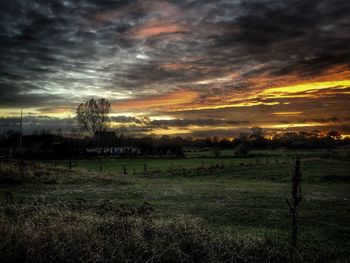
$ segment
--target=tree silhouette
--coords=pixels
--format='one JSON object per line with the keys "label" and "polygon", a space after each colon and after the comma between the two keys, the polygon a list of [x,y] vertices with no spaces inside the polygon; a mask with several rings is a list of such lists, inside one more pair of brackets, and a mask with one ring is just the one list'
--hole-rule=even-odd
{"label": "tree silhouette", "polygon": [[77,107],[76,113],[76,117],[79,125],[80,125],[81,129],[87,131],[90,135],[94,136],[102,133],[106,129],[108,121],[108,115],[110,111],[110,104],[107,99],[102,98],[98,99],[92,98],[81,104]]}
{"label": "tree silhouette", "polygon": [[235,150],[235,155],[240,156],[244,156],[248,155],[249,152],[251,147],[250,148],[249,135],[248,133],[240,133],[239,137],[238,138],[239,143],[238,144]]}
{"label": "tree silhouette", "polygon": [[257,141],[259,140],[263,137],[264,133],[263,129],[261,127],[255,126],[257,127],[253,127],[249,130],[251,130],[250,139]]}

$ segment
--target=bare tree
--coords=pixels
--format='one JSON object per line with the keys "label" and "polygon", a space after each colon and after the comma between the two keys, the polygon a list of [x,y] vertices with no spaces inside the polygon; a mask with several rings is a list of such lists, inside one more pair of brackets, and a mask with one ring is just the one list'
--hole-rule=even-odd
{"label": "bare tree", "polygon": [[240,133],[238,139],[239,143],[236,148],[235,151],[235,155],[240,156],[247,156],[249,152],[251,147],[250,145],[249,138],[249,134],[247,133]]}
{"label": "bare tree", "polygon": [[102,98],[98,99],[92,98],[83,103],[82,103],[77,107],[76,114],[77,121],[80,126],[82,130],[86,130],[89,134],[93,136],[104,131],[106,129],[108,121],[108,115],[110,111],[110,104],[107,99]]}
{"label": "bare tree", "polygon": [[127,132],[127,127],[124,125],[120,125],[118,128],[117,126],[116,133],[119,138],[124,138],[126,136]]}
{"label": "bare tree", "polygon": [[264,134],[264,130],[260,127],[256,126],[257,127],[253,127],[249,130],[251,130],[251,133],[249,137],[254,140],[258,140],[262,138]]}

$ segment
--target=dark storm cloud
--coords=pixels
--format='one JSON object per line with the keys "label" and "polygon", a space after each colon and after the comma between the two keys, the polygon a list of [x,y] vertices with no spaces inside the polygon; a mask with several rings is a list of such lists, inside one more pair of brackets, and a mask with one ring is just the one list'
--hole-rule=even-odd
{"label": "dark storm cloud", "polygon": [[[283,132],[297,132],[297,133],[301,131],[305,132],[322,131],[326,134],[331,131],[336,131],[343,135],[348,135],[350,130],[350,126],[348,125],[314,125],[312,126],[305,126],[301,128],[293,127],[289,127],[288,129],[284,129]],[[280,130],[276,129],[269,129],[268,132],[272,134],[273,134],[276,132],[280,132]]]}
{"label": "dark storm cloud", "polygon": [[[24,1],[17,0],[3,3],[0,13],[0,42],[1,46],[0,53],[0,80],[2,105],[7,104],[6,96],[17,98],[19,103],[24,100],[35,105],[44,97],[37,95],[44,94],[49,97],[44,99],[49,102],[53,101],[59,97],[68,101],[73,98],[66,96],[71,92],[79,92],[78,87],[83,92],[94,94],[94,90],[102,87],[111,81],[108,70],[114,70],[112,66],[101,63],[104,58],[120,51],[119,45],[113,45],[118,42],[118,32],[124,30],[128,23],[110,24],[99,30],[93,22],[91,16],[102,10],[122,5],[122,1],[64,1],[53,3],[46,1]],[[28,99],[25,95],[30,95]]]}
{"label": "dark storm cloud", "polygon": [[[119,125],[128,124],[127,129],[128,133],[139,134],[146,132],[150,132],[154,129],[160,128],[163,129],[168,129],[172,127],[178,127],[179,129],[193,125],[206,127],[214,125],[219,126],[244,126],[249,125],[249,121],[242,121],[214,119],[191,119],[193,120],[185,119],[163,120],[151,120],[147,118],[140,118],[125,116],[112,116],[109,121],[118,123]],[[75,118],[58,118],[46,116],[35,116],[27,113],[23,119],[23,129],[25,133],[31,133],[35,131],[48,130],[53,132],[60,130],[68,132],[75,128]],[[8,117],[6,118],[0,118],[0,133],[9,130],[19,130],[20,126],[20,117]]]}
{"label": "dark storm cloud", "polygon": [[[248,81],[262,75],[266,77],[280,77],[292,75],[298,77],[307,77],[321,75],[328,70],[341,65],[344,69],[349,68],[350,52],[347,47],[350,39],[350,23],[346,15],[350,10],[350,5],[347,0],[333,2],[325,1],[209,1],[174,2],[183,13],[173,18],[174,22],[182,25],[187,30],[175,39],[165,34],[144,38],[142,43],[146,47],[152,47],[148,53],[151,59],[147,63],[133,64],[127,76],[131,80],[130,85],[159,86],[164,89],[164,85],[180,87],[204,91],[208,95],[213,88],[224,92],[255,87]],[[204,78],[221,78],[232,72],[239,72],[241,76],[230,83],[217,83],[205,86],[193,83]],[[172,67],[160,67],[172,63],[178,63]]]}
{"label": "dark storm cloud", "polygon": [[[2,3],[0,13],[0,108],[31,107],[42,108],[43,114],[50,106],[52,111],[59,106],[70,107],[90,96],[104,96],[114,101],[170,92],[174,90],[193,90],[199,93],[197,103],[211,102],[226,99],[232,91],[242,92],[259,88],[259,78],[308,77],[321,75],[328,70],[335,68],[350,69],[350,22],[348,18],[350,3],[346,0],[327,1],[301,0],[280,1],[276,0],[167,1],[69,0],[62,1],[26,0],[13,0]],[[198,111],[195,116],[181,120],[153,121],[150,125],[167,127],[197,125],[236,125],[227,121],[221,122],[217,116],[213,116],[213,120],[201,120],[206,113]],[[115,118],[115,122],[140,124],[141,120]],[[228,109],[228,114],[234,113],[233,109]],[[241,119],[240,115],[231,119]],[[235,77],[227,77],[234,73]]]}
{"label": "dark storm cloud", "polygon": [[124,124],[127,123],[131,123],[142,124],[142,120],[138,118],[129,116],[114,116],[110,118],[111,120],[111,121]]}
{"label": "dark storm cloud", "polygon": [[217,47],[240,46],[240,53],[260,62],[276,62],[266,73],[273,75],[286,75],[290,74],[311,75],[317,75],[334,66],[341,65],[349,67],[350,53],[347,47],[350,36],[350,23],[347,15],[350,11],[350,5],[348,1],[247,1],[242,3],[243,15],[234,20],[222,25],[233,28],[228,33],[215,39]]}
{"label": "dark storm cloud", "polygon": [[[31,116],[27,114],[27,116],[24,116],[22,124],[23,126],[23,131],[26,135],[32,133],[36,131],[49,130],[53,132],[59,131],[67,132],[71,131],[74,127],[74,119],[68,118],[56,118],[45,116]],[[0,118],[0,134],[9,130],[18,131],[20,130],[20,118],[10,117],[6,118]]]}

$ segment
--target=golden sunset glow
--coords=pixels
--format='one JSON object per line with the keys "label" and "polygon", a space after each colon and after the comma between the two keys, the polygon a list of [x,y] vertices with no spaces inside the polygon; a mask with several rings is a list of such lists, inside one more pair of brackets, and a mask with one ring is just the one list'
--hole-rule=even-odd
{"label": "golden sunset glow", "polygon": [[112,104],[113,109],[136,109],[153,108],[166,107],[185,104],[193,102],[198,96],[198,93],[194,92],[186,91],[178,91],[180,92],[175,92],[167,94],[151,96],[142,98],[123,102]]}
{"label": "golden sunset glow", "polygon": [[298,123],[280,124],[273,124],[266,126],[261,126],[264,128],[284,129],[294,128],[311,127],[327,126],[329,124],[322,124],[315,122],[311,122],[307,123]]}
{"label": "golden sunset glow", "polygon": [[264,90],[260,93],[261,96],[265,96],[269,98],[275,98],[284,97],[285,95],[290,96],[294,96],[290,94],[294,94],[299,95],[296,93],[310,93],[325,89],[329,89],[340,90],[345,89],[350,87],[350,80],[343,80],[341,81],[333,81],[317,82],[313,82],[294,85],[281,87],[276,87],[268,88]]}
{"label": "golden sunset glow", "polygon": [[276,112],[272,113],[272,114],[280,116],[294,116],[302,114],[302,112]]}
{"label": "golden sunset glow", "polygon": [[198,106],[186,108],[182,108],[181,111],[185,110],[188,111],[210,110],[222,109],[226,108],[237,107],[248,107],[262,105],[273,105],[280,104],[277,102],[256,102],[252,101],[254,102],[245,102],[230,104],[203,106]]}

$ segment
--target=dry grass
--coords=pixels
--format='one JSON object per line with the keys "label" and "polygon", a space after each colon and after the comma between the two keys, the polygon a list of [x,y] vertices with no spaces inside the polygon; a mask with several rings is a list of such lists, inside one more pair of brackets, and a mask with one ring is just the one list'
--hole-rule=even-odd
{"label": "dry grass", "polygon": [[124,177],[120,174],[116,175],[105,173],[94,172],[83,169],[76,169],[71,170],[57,166],[55,167],[40,163],[32,162],[2,162],[0,165],[0,186],[9,186],[18,185],[26,183],[61,184],[59,183],[72,184],[78,184],[92,182],[94,182],[124,184],[128,184],[131,182],[126,182]]}
{"label": "dry grass", "polygon": [[[256,239],[243,237],[241,238],[210,231],[202,221],[178,218],[169,222],[155,221],[152,217],[152,210],[147,204],[135,209],[122,207],[114,208],[105,201],[95,212],[49,206],[41,202],[37,202],[31,206],[22,207],[8,204],[2,208],[0,222],[0,262],[7,262],[201,262],[288,262],[288,247],[280,245],[274,238]],[[299,262],[333,262],[331,256],[318,252],[313,254],[299,255],[295,261]]]}

